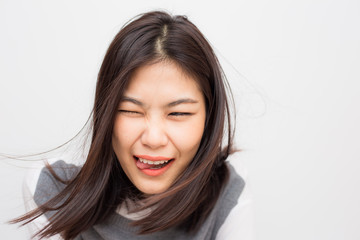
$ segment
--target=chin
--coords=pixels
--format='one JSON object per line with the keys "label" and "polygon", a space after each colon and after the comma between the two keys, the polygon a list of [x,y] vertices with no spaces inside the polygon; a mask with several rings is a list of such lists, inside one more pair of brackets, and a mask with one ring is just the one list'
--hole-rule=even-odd
{"label": "chin", "polygon": [[163,193],[164,192],[169,188],[167,187],[159,187],[159,186],[154,188],[154,187],[139,186],[137,187],[142,193],[150,195]]}

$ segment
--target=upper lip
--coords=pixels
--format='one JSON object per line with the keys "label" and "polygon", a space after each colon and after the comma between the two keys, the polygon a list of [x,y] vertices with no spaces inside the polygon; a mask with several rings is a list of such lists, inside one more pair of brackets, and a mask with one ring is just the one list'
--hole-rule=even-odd
{"label": "upper lip", "polygon": [[135,157],[144,159],[152,161],[167,161],[173,159],[173,158],[166,157],[162,156],[157,156],[141,155],[134,155]]}

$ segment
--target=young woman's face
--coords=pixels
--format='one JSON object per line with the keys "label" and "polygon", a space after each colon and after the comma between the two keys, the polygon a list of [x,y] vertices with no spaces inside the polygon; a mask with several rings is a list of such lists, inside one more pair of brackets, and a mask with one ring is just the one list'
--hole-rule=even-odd
{"label": "young woman's face", "polygon": [[143,66],[135,72],[118,107],[118,111],[115,121],[112,140],[112,146],[124,171],[135,186],[144,193],[149,194],[161,193],[168,189],[177,178],[186,168],[192,160],[198,149],[203,133],[206,113],[203,95],[194,79],[188,76],[176,65],[170,62],[161,62],[155,64]]}

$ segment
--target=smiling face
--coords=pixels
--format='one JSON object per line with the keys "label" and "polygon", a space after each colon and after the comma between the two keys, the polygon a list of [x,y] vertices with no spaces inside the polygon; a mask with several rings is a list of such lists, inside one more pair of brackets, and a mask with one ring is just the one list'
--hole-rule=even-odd
{"label": "smiling face", "polygon": [[204,98],[196,81],[184,73],[176,64],[169,62],[160,62],[150,65],[146,65],[137,69],[133,75],[121,101],[118,107],[118,112],[115,120],[112,141],[112,145],[116,155],[124,171],[133,184],[142,192],[148,194],[154,194],[166,191],[186,168],[192,160],[198,150],[203,133],[206,115]]}

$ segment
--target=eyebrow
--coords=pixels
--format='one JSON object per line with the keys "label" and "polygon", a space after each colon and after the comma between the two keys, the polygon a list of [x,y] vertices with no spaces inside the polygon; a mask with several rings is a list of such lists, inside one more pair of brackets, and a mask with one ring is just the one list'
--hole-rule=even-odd
{"label": "eyebrow", "polygon": [[144,106],[144,104],[138,100],[136,100],[136,99],[125,96],[123,98],[122,96],[121,102],[130,102],[136,105],[143,106]]}
{"label": "eyebrow", "polygon": [[[198,103],[198,101],[190,98],[182,98],[184,99],[179,99],[175,101],[171,102],[165,105],[168,107],[174,107],[174,106],[186,103],[192,103],[190,104]],[[146,105],[137,99],[125,96],[121,99],[121,102],[130,102],[136,105],[143,107]]]}

